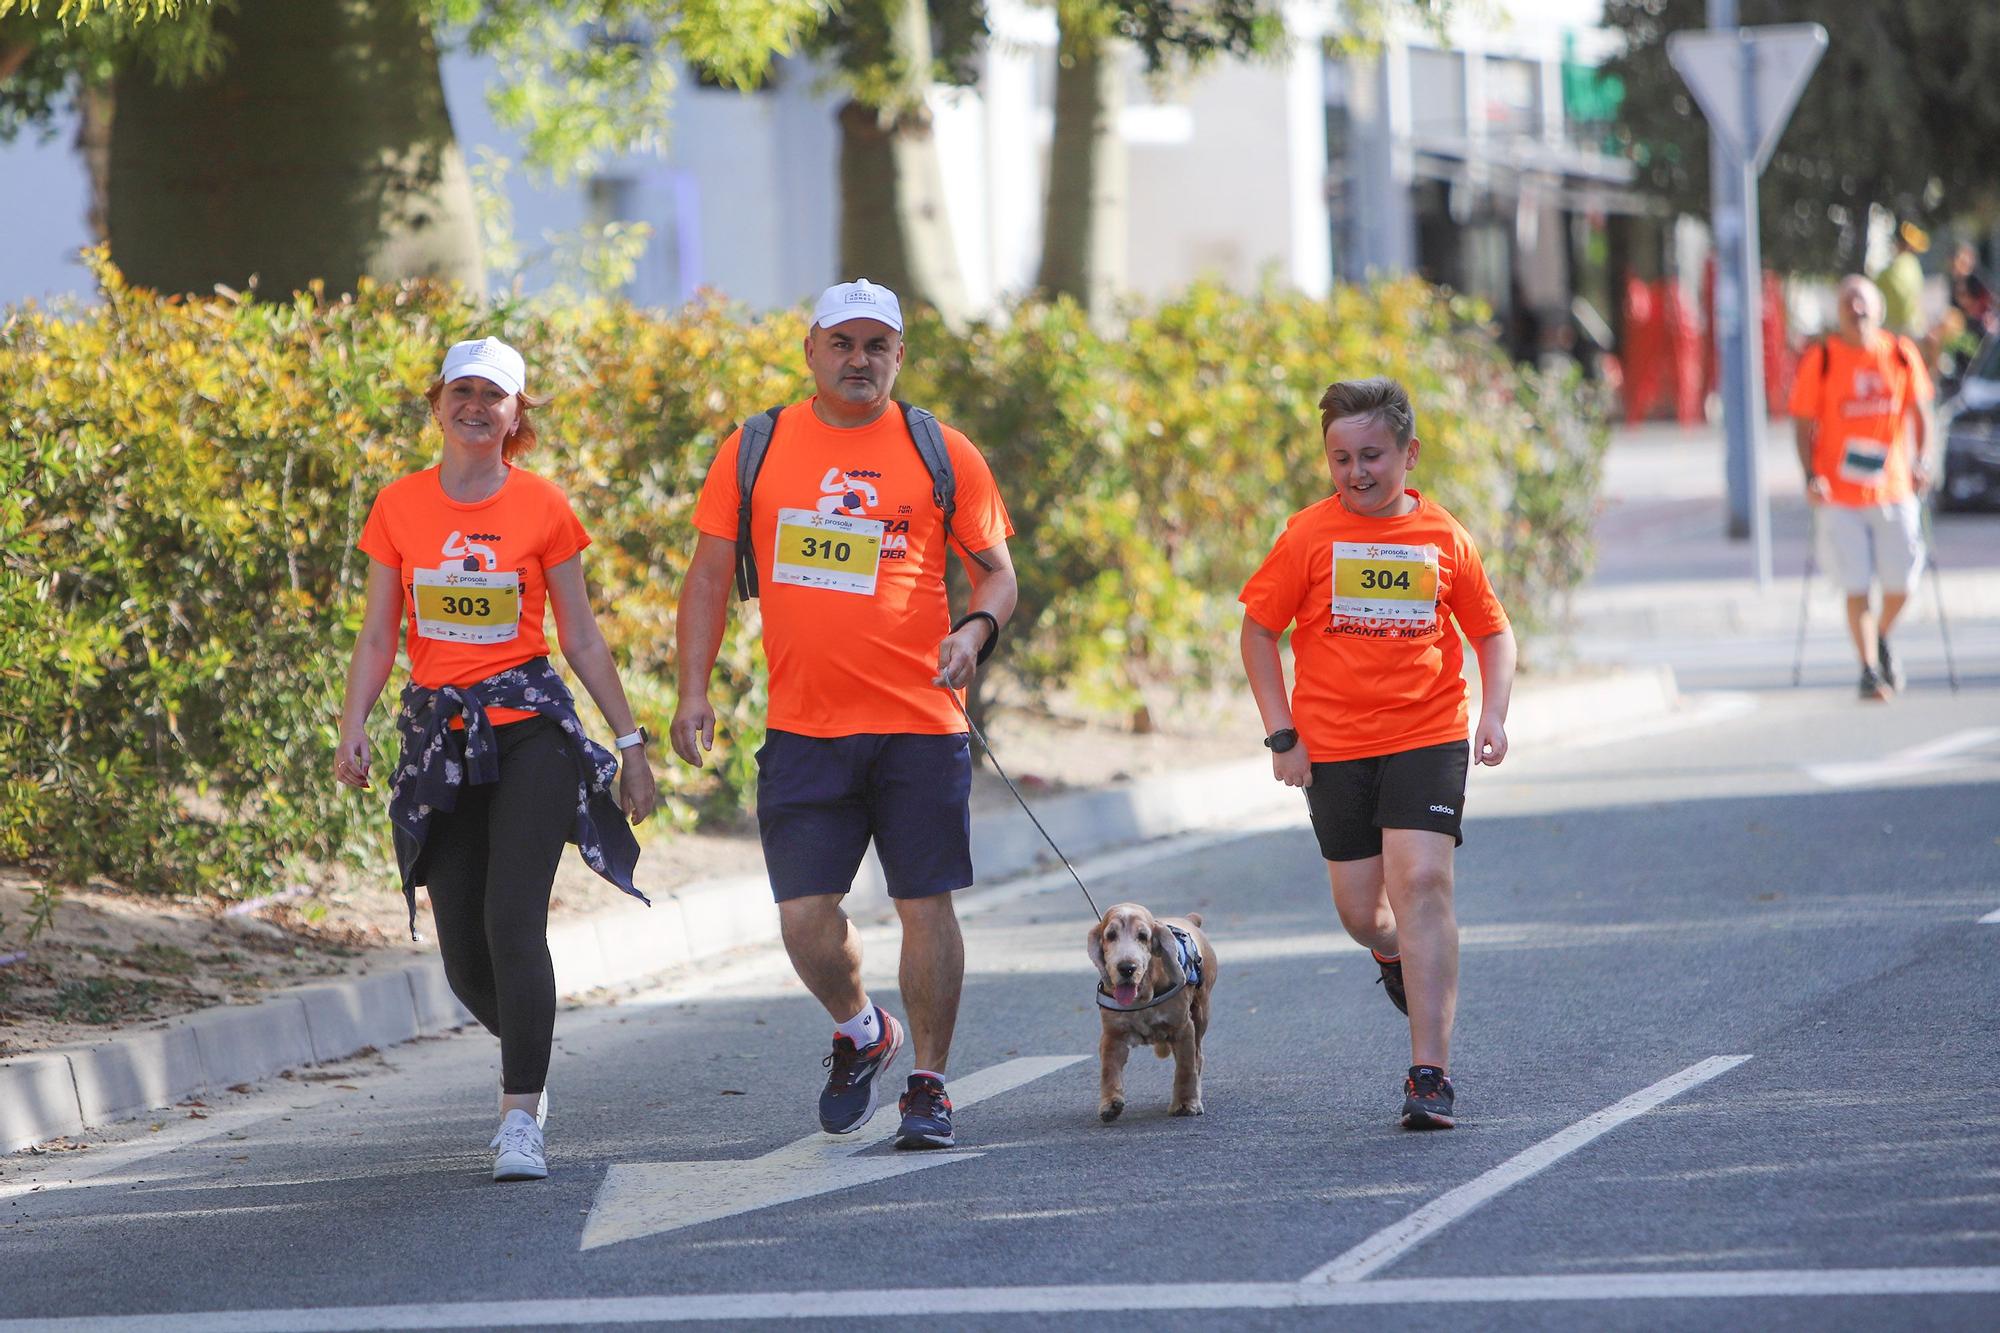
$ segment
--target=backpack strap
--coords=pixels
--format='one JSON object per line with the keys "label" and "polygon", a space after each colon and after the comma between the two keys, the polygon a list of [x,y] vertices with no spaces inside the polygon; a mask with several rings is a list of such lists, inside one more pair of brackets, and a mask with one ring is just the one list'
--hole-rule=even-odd
{"label": "backpack strap", "polygon": [[[952,526],[955,513],[956,477],[940,425],[934,415],[925,409],[898,401],[907,429],[933,482],[933,497],[942,514],[947,539],[956,537]],[[992,563],[960,542],[961,550],[984,571],[992,572]]]}
{"label": "backpack strap", "polygon": [[758,596],[758,581],[752,535],[751,503],[754,486],[772,441],[782,406],[778,406],[745,420],[741,427],[737,465],[739,501],[736,543],[736,582],[739,599],[748,600]]}

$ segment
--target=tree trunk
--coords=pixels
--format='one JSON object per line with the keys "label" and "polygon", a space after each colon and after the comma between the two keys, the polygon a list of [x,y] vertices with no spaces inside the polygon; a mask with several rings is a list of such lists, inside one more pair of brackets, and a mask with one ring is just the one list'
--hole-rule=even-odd
{"label": "tree trunk", "polygon": [[428,276],[484,288],[470,178],[455,140],[444,100],[436,47],[420,0],[288,0],[218,9],[214,25],[232,51],[225,70],[214,80],[174,90],[143,73],[119,76],[110,155],[109,232],[113,258],[133,283],[170,292],[206,291],[218,282],[241,288],[254,276],[262,294],[278,299],[318,278],[333,292],[349,291],[363,275],[388,280]]}
{"label": "tree trunk", "polygon": [[108,240],[110,145],[115,104],[110,84],[88,83],[79,88],[77,99],[79,119],[74,146],[86,169],[89,187],[89,200],[86,212],[86,225],[93,244],[103,244]]}
{"label": "tree trunk", "polygon": [[1071,22],[1071,8],[1059,8],[1062,26],[1054,94],[1054,116],[1045,202],[1043,248],[1036,285],[1046,296],[1068,295],[1084,306],[1096,324],[1110,319],[1116,299],[1125,286],[1127,166],[1124,144],[1118,128],[1124,86],[1120,53],[1110,39],[1088,30],[1083,22]]}
{"label": "tree trunk", "polygon": [[893,288],[902,298],[923,300],[938,310],[949,326],[962,326],[968,309],[947,212],[931,117],[925,98],[933,62],[928,12],[924,0],[888,0],[892,8],[889,59],[906,74],[893,106],[874,107],[850,100],[839,111],[841,134],[840,174],[842,199],[839,259],[841,281],[864,276]]}

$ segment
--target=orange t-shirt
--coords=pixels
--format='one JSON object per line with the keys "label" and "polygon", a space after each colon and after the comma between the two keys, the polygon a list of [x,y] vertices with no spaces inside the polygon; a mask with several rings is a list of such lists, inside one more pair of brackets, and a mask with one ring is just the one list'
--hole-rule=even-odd
{"label": "orange t-shirt", "polygon": [[1391,518],[1356,517],[1332,496],[1291,516],[1274,547],[1238,597],[1253,621],[1276,633],[1297,625],[1292,641],[1295,671],[1293,723],[1313,763],[1372,757],[1467,739],[1469,712],[1460,633],[1480,638],[1507,628],[1507,615],[1492,591],[1472,538],[1446,510],[1410,490],[1418,505],[1410,514]]}
{"label": "orange t-shirt", "polygon": [[[934,685],[938,644],[951,630],[946,588],[947,540],[928,472],[895,405],[867,427],[837,428],[818,419],[809,400],[782,411],[752,493],[752,538],[759,574],[763,643],[769,669],[769,727],[816,737],[895,733],[950,734],[966,729],[946,691]],[[943,431],[957,483],[953,536],[976,552],[1012,536],[1013,529],[985,459],[964,435],[946,426]],[[737,535],[739,430],[725,439],[706,478],[694,516],[699,532],[734,541]]]}
{"label": "orange t-shirt", "polygon": [[1828,482],[1830,503],[1848,507],[1901,502],[1915,494],[1911,468],[1913,447],[1904,417],[1914,403],[1930,402],[1935,391],[1916,349],[1907,339],[1878,330],[1863,347],[1831,336],[1802,355],[1788,408],[1793,417],[1813,421],[1817,427],[1812,446],[1812,473]]}
{"label": "orange t-shirt", "polygon": [[[495,495],[470,505],[447,497],[436,466],[392,482],[378,494],[356,546],[376,560],[399,569],[403,586],[412,681],[421,687],[465,686],[548,653],[545,629],[546,570],[569,560],[591,543],[562,491],[550,481],[514,466]],[[488,714],[496,726],[535,715],[521,710],[494,708]]]}

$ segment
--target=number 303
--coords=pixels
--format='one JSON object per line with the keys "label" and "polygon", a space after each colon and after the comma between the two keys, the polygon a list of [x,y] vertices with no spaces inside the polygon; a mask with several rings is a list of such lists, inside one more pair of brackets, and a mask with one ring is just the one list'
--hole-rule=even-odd
{"label": "number 303", "polygon": [[491,614],[491,600],[485,596],[461,596],[445,595],[442,600],[445,614],[486,616]]}

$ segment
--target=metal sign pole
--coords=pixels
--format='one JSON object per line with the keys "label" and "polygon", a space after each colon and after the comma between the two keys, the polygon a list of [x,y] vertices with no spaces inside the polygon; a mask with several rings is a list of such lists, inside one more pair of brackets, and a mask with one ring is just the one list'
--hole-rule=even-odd
{"label": "metal sign pole", "polygon": [[[1712,232],[1716,251],[1714,270],[1714,328],[1725,434],[1726,535],[1736,540],[1752,535],[1751,501],[1754,493],[1749,472],[1751,453],[1744,435],[1746,416],[1742,359],[1744,340],[1743,240],[1744,198],[1746,187],[1741,156],[1728,136],[1711,127],[1710,146]],[[1707,22],[1711,32],[1737,29],[1737,0],[1707,0]]]}
{"label": "metal sign pole", "polygon": [[1763,377],[1763,313],[1757,182],[1806,83],[1828,44],[1825,29],[1817,23],[1738,28],[1736,0],[1708,0],[1709,31],[1674,32],[1667,40],[1668,57],[1704,111],[1711,128],[1712,223],[1716,246],[1715,330],[1723,380],[1729,536],[1754,538],[1756,579],[1762,589],[1772,581],[1769,509],[1763,478],[1763,441],[1767,424]]}
{"label": "metal sign pole", "polygon": [[[1740,368],[1743,427],[1741,431],[1755,561],[1756,582],[1760,590],[1768,589],[1773,581],[1769,498],[1764,482],[1764,442],[1767,419],[1763,361],[1763,318],[1758,171],[1753,145],[1745,145],[1738,163],[1744,224],[1742,242],[1742,304]],[[1759,47],[1739,28],[1745,124],[1755,124],[1757,110]]]}

